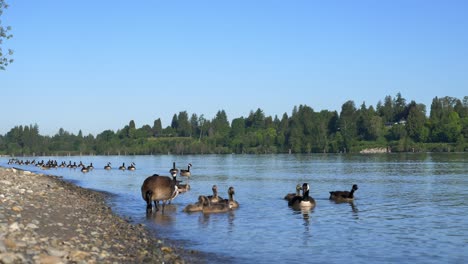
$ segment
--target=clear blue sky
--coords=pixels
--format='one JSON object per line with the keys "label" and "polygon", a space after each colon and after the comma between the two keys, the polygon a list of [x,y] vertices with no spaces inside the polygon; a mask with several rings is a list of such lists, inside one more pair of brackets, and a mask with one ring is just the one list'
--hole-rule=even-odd
{"label": "clear blue sky", "polygon": [[352,99],[359,108],[362,102],[374,106],[387,95],[395,96],[399,91],[406,100],[426,104],[428,112],[434,96],[453,96],[461,99],[468,94],[468,1],[393,0],[389,1],[273,1],[106,1],[71,1],[51,0],[31,1],[7,0],[11,7],[2,14],[2,24],[12,26],[14,38],[4,43],[4,49],[13,48],[15,62],[5,71],[0,71],[0,134],[4,134],[17,125],[39,124],[40,134],[55,135],[61,127],[72,133],[97,134],[107,129],[118,130],[134,119],[137,127],[147,124],[152,126],[154,119],[161,118],[163,127],[169,126],[173,115],[183,110],[212,120],[218,110],[225,110],[230,119],[248,115],[251,110],[262,109],[267,116],[290,114],[295,105],[305,104],[316,110],[340,110],[343,103]]}

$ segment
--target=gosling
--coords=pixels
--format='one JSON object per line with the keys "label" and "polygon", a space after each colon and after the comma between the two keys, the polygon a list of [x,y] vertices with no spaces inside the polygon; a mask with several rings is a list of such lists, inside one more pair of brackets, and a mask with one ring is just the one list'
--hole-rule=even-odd
{"label": "gosling", "polygon": [[283,198],[289,202],[290,201],[296,196],[301,196],[300,192],[302,189],[301,185],[299,184],[297,184],[296,187],[296,193],[289,193]]}

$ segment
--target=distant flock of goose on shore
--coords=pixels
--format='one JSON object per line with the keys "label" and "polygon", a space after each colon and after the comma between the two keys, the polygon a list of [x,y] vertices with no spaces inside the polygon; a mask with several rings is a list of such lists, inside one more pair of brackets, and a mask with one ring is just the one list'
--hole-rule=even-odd
{"label": "distant flock of goose on shore", "polygon": [[[146,178],[141,187],[141,194],[143,199],[146,203],[146,213],[149,214],[159,211],[159,202],[162,202],[162,212],[164,212],[165,205],[172,202],[177,196],[190,190],[189,180],[191,176],[191,170],[192,164],[189,163],[186,170],[176,168],[176,164],[174,161],[172,167],[169,171],[171,176],[162,176],[155,174]],[[197,212],[210,213],[220,213],[227,212],[239,208],[239,203],[234,199],[235,189],[231,185],[228,189],[228,198],[225,199],[218,195],[218,189],[217,185],[212,185],[212,195],[200,195],[197,201],[188,205],[181,211],[189,213]],[[284,199],[288,201],[288,205],[295,210],[313,209],[316,205],[315,199],[309,195],[310,187],[308,183],[296,184],[296,193],[287,193]],[[78,165],[74,162],[69,161],[69,163],[63,162],[59,164],[56,160],[42,161],[38,162],[34,161],[24,161],[16,159],[10,159],[7,164],[26,165],[33,165],[43,169],[58,168],[81,168],[82,173],[86,173],[94,169],[93,163],[87,166],[80,161]],[[354,183],[350,191],[330,191],[329,199],[338,203],[345,202],[353,202],[354,198],[354,192],[358,190],[358,185]],[[137,170],[133,161],[130,166],[126,167],[124,163],[117,168],[120,170],[128,170],[132,171]],[[181,180],[177,180],[178,175],[187,178],[187,183],[183,184]],[[109,161],[103,168],[111,171],[112,167]]]}
{"label": "distant flock of goose on shore", "polygon": [[[31,161],[27,160],[25,161],[17,159],[9,159],[8,164],[11,165],[30,165],[38,167],[42,169],[66,168],[75,169],[80,168],[81,172],[85,173],[89,172],[94,169],[94,167],[92,162],[87,166],[80,161],[78,165],[76,162],[69,161],[68,165],[64,160],[60,164],[55,160],[49,160],[45,163],[44,160],[39,161],[33,160]],[[132,171],[136,170],[136,165],[133,161],[130,166],[126,167],[124,162],[123,164],[117,168],[120,170],[127,170]],[[111,170],[112,168],[111,164],[109,161],[104,167],[105,170]]]}

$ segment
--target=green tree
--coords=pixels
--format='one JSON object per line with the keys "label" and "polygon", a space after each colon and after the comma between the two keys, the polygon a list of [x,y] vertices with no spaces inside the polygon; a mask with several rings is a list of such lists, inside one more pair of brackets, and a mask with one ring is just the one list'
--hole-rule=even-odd
{"label": "green tree", "polygon": [[289,148],[295,153],[300,153],[302,152],[302,148],[303,142],[302,143],[303,133],[303,129],[298,115],[297,112],[291,116],[291,122],[290,120],[289,131],[288,140]]}
{"label": "green tree", "polygon": [[436,123],[440,122],[440,121],[443,117],[443,109],[441,100],[438,99],[438,97],[434,97],[431,104],[430,118],[431,122]]}
{"label": "green tree", "polygon": [[314,147],[314,135],[316,132],[314,120],[314,112],[312,108],[308,106],[304,105],[303,107],[302,104],[299,108],[299,121],[302,125],[303,126],[302,137],[302,152],[306,153],[310,153],[311,152],[313,147]]}
{"label": "green tree", "polygon": [[244,148],[245,140],[244,142],[245,130],[245,119],[243,117],[232,119],[230,134],[231,141],[230,144],[232,150],[236,153],[242,153],[244,152]]}
{"label": "green tree", "polygon": [[205,134],[203,133],[207,133],[207,131],[208,123],[203,114],[201,115],[200,116],[198,122],[200,128],[199,131],[199,141],[201,141],[202,137]]}
{"label": "green tree", "polygon": [[249,128],[257,129],[264,128],[265,126],[265,115],[263,111],[259,107],[255,112],[251,111],[248,118],[246,120],[246,127]]}
{"label": "green tree", "polygon": [[159,136],[162,132],[162,123],[160,118],[159,118],[155,120],[154,121],[152,129],[153,136]]}
{"label": "green tree", "polygon": [[442,98],[435,97],[432,102],[431,107],[430,120],[429,124],[431,129],[431,138],[433,142],[455,142],[458,137],[457,133],[461,133],[462,127],[460,117],[456,111],[455,113],[455,107],[457,103],[458,99],[451,97],[446,96]]}
{"label": "green tree", "polygon": [[401,124],[396,124],[391,127],[386,136],[388,141],[404,139],[407,135],[407,132],[405,128],[405,125]]}
{"label": "green tree", "polygon": [[395,122],[393,104],[393,100],[391,96],[389,95],[385,97],[384,103],[383,106],[379,100],[379,103],[377,105],[377,111],[382,118],[385,123],[393,123]]}
{"label": "green tree", "polygon": [[412,101],[408,107],[409,111],[406,125],[406,129],[409,137],[413,139],[414,141],[419,142],[424,142],[428,140],[428,130],[425,126],[426,120],[426,116],[425,105],[421,104],[417,105],[415,101]]}
{"label": "green tree", "polygon": [[9,49],[8,49],[6,53],[4,52],[3,48],[4,44],[4,40],[8,40],[14,36],[10,33],[11,31],[11,27],[9,26],[3,26],[1,22],[2,22],[1,16],[2,16],[4,10],[8,8],[8,6],[4,0],[0,0],[0,70],[5,70],[7,66],[13,62],[13,60],[11,57],[13,54],[13,50]]}
{"label": "green tree", "polygon": [[211,124],[213,129],[217,144],[223,145],[223,146],[227,145],[230,127],[229,126],[229,122],[227,118],[226,112],[223,110],[219,111],[218,111],[215,117],[212,121]]}
{"label": "green tree", "polygon": [[136,130],[136,138],[140,139],[143,138],[147,138],[152,137],[153,133],[153,132],[152,128],[148,125],[143,125],[142,127]]}
{"label": "green tree", "polygon": [[460,118],[457,112],[453,111],[448,115],[447,122],[443,124],[443,137],[446,138],[447,142],[456,142],[458,138],[461,133],[462,129]]}
{"label": "green tree", "polygon": [[357,111],[354,103],[351,99],[343,104],[340,114],[340,131],[343,138],[344,144],[347,152],[351,149],[353,142],[357,135],[357,128],[356,124],[357,118]]}
{"label": "green tree", "polygon": [[402,120],[406,120],[408,114],[406,104],[406,99],[404,99],[401,95],[401,93],[397,93],[396,97],[394,101],[394,117],[393,121],[398,122]]}
{"label": "green tree", "polygon": [[177,123],[176,128],[175,126],[178,135],[184,137],[189,137],[191,134],[191,130],[192,128],[188,118],[188,113],[185,111],[181,111],[178,116],[177,119]]}
{"label": "green tree", "polygon": [[178,116],[175,114],[174,114],[171,122],[171,126],[170,127],[175,131],[177,131],[179,125],[178,122]]}
{"label": "green tree", "polygon": [[378,116],[376,112],[372,106],[367,109],[361,109],[359,114],[357,126],[358,126],[358,132],[361,138],[368,141],[374,141],[381,137],[383,133],[383,124],[382,117]]}
{"label": "green tree", "polygon": [[129,123],[127,131],[127,138],[132,138],[132,139],[136,138],[136,126],[134,120],[131,120]]}
{"label": "green tree", "polygon": [[278,125],[277,132],[277,144],[281,151],[286,151],[286,146],[288,133],[289,127],[289,118],[287,114],[288,113],[284,113]]}
{"label": "green tree", "polygon": [[198,121],[199,121],[198,117],[195,113],[191,115],[190,122],[191,128],[190,133],[191,131],[190,138],[191,136],[196,134],[199,133],[199,126]]}

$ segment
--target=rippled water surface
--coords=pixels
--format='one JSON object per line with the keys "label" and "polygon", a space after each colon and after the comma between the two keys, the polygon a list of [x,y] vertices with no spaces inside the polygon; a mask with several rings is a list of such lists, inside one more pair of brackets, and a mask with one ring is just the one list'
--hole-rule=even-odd
{"label": "rippled water surface", "polygon": [[[465,263],[468,259],[468,173],[468,154],[390,154],[386,155],[273,155],[113,156],[51,157],[60,161],[92,162],[97,169],[86,174],[70,169],[53,169],[46,172],[61,176],[82,186],[117,194],[112,201],[112,208],[122,215],[130,217],[136,222],[143,222],[160,236],[183,243],[188,248],[213,254],[207,262],[256,263],[335,263],[345,261],[349,263],[389,262],[444,263]],[[174,160],[180,169],[192,162],[191,191],[177,197],[164,213],[159,212],[148,220],[145,213],[145,203],[141,198],[140,187],[146,177],[155,173],[167,176]],[[235,198],[240,204],[240,208],[229,213],[205,215],[198,213],[187,214],[181,211],[187,204],[195,202],[200,194],[209,195],[213,184],[217,184],[221,195],[226,199],[228,186],[234,186],[236,190]],[[311,185],[311,195],[318,203],[312,212],[300,212],[290,209],[283,198],[287,193],[294,192],[296,184],[307,182]],[[337,204],[328,200],[329,191],[350,189],[353,183],[359,185],[354,203]],[[128,164],[135,161],[137,170],[133,172],[116,170],[123,161]],[[115,169],[107,172],[102,168],[110,161]],[[7,166],[4,158],[2,165]],[[30,170],[39,170],[31,166]]]}

